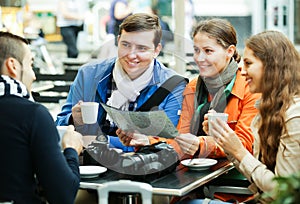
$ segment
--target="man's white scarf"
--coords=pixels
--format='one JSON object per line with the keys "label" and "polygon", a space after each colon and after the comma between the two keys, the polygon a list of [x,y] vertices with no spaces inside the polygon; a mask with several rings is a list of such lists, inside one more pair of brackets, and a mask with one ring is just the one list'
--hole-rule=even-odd
{"label": "man's white scarf", "polygon": [[148,85],[152,78],[153,74],[154,61],[150,64],[149,68],[140,76],[137,78],[133,80],[130,79],[121,66],[121,65],[117,59],[113,71],[113,78],[116,84],[117,89],[112,91],[111,97],[108,99],[107,104],[118,109],[123,110],[128,110],[129,104],[130,102],[134,102],[139,95],[140,95],[140,91],[142,90]]}
{"label": "man's white scarf", "polygon": [[27,90],[25,85],[20,81],[10,77],[11,76],[4,75],[0,75],[0,96],[9,95],[14,95],[20,97],[25,98],[29,100],[34,102],[34,100]]}

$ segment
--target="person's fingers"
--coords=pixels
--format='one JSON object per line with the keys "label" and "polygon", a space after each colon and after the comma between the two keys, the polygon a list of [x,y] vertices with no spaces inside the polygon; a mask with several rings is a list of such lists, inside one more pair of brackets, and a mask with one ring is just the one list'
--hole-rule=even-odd
{"label": "person's fingers", "polygon": [[132,139],[128,137],[126,137],[122,140],[125,141],[122,143],[126,146],[129,146]]}
{"label": "person's fingers", "polygon": [[122,143],[125,143],[126,141],[126,136],[119,134],[118,136]]}
{"label": "person's fingers", "polygon": [[234,132],[229,126],[227,123],[218,118],[217,117],[216,123],[214,123],[213,127],[217,130],[219,134],[217,135],[223,138],[229,138],[230,136],[230,134],[234,134]]}
{"label": "person's fingers", "polygon": [[182,151],[186,154],[192,155],[196,152],[199,147],[199,142],[198,138],[194,136],[190,138],[188,139],[190,140],[186,140],[185,138],[186,137],[182,135],[175,137],[175,141],[177,141]]}
{"label": "person's fingers", "polygon": [[217,112],[213,109],[210,109],[209,111],[208,109],[208,113],[215,113]]}
{"label": "person's fingers", "polygon": [[124,144],[128,145],[130,142],[131,140],[132,139],[126,136],[124,136],[123,138],[122,136],[122,141],[124,141]]}
{"label": "person's fingers", "polygon": [[184,145],[184,144],[182,140],[181,139],[181,138],[176,137],[175,140],[179,145],[182,149]]}
{"label": "person's fingers", "polygon": [[176,141],[177,142],[184,153],[187,153],[191,146],[191,144],[186,142],[187,141],[180,139],[182,138],[177,138],[175,139]]}
{"label": "person's fingers", "polygon": [[219,126],[224,129],[226,128],[227,123],[226,123],[222,120],[220,118],[216,118],[216,121]]}
{"label": "person's fingers", "polygon": [[208,121],[206,120],[204,120],[202,124],[203,128],[203,130],[207,135],[208,131]]}
{"label": "person's fingers", "polygon": [[121,130],[122,131],[119,127],[116,131],[116,132],[117,135],[121,134]]}
{"label": "person's fingers", "polygon": [[132,139],[132,134],[130,133],[125,133],[127,132],[120,130],[122,129],[118,129],[116,132],[118,136],[122,143],[126,146],[128,146],[130,142]]}
{"label": "person's fingers", "polygon": [[221,132],[217,131],[219,130],[213,129],[210,131],[212,132],[212,136],[215,138],[216,138],[220,139],[222,136]]}
{"label": "person's fingers", "polygon": [[180,144],[183,140],[180,136],[176,136],[178,137],[175,137],[175,141],[179,142]]}
{"label": "person's fingers", "polygon": [[68,130],[64,136],[62,141],[63,147],[64,149],[68,147],[72,147],[73,148],[80,154],[83,148],[83,139],[81,134],[75,131],[71,131],[72,127],[71,125]]}
{"label": "person's fingers", "polygon": [[75,129],[73,125],[68,125],[67,130],[70,131],[74,131]]}
{"label": "person's fingers", "polygon": [[186,152],[191,155],[192,154],[193,144],[194,141],[193,140],[191,144],[187,144],[186,147]]}
{"label": "person's fingers", "polygon": [[204,120],[208,120],[208,113],[207,113],[205,114],[204,115]]}
{"label": "person's fingers", "polygon": [[182,140],[176,137],[175,139],[176,141],[179,145],[181,149],[184,154],[187,154],[187,151],[186,150],[188,149],[185,144]]}

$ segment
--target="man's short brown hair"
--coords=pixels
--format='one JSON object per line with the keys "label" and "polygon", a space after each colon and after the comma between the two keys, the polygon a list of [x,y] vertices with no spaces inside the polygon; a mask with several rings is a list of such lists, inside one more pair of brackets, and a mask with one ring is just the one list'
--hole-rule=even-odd
{"label": "man's short brown hair", "polygon": [[158,16],[151,14],[141,13],[137,13],[127,17],[122,23],[119,28],[119,35],[121,35],[123,30],[127,32],[144,31],[150,31],[154,30],[155,31],[155,35],[153,41],[153,42],[156,48],[159,43],[160,43],[162,35],[162,32]]}

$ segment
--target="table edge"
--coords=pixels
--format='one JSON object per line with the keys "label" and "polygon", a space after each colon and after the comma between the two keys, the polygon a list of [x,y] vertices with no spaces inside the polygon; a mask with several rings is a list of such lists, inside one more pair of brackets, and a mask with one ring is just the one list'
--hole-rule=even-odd
{"label": "table edge", "polygon": [[[234,168],[234,166],[232,163],[228,163],[228,164],[216,170],[209,175],[205,176],[202,178],[198,180],[196,180],[192,183],[186,186],[181,189],[173,189],[157,188],[153,187],[152,192],[153,194],[160,195],[178,196],[182,196],[185,195],[191,191],[212,180]],[[103,186],[103,184],[99,184],[86,182],[81,181],[80,184],[80,189],[92,189],[97,190],[97,188]]]}

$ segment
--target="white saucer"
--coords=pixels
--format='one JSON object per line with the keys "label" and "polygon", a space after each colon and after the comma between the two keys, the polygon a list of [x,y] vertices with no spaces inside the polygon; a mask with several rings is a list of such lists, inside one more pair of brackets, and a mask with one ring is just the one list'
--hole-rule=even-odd
{"label": "white saucer", "polygon": [[193,159],[188,159],[181,161],[181,164],[188,167],[189,169],[199,171],[205,170],[209,169],[209,168],[217,163],[217,160],[206,158],[195,158]]}
{"label": "white saucer", "polygon": [[107,170],[107,168],[106,167],[98,166],[81,166],[79,167],[80,171],[80,174],[81,178],[93,178],[97,177],[102,173],[106,172]]}

